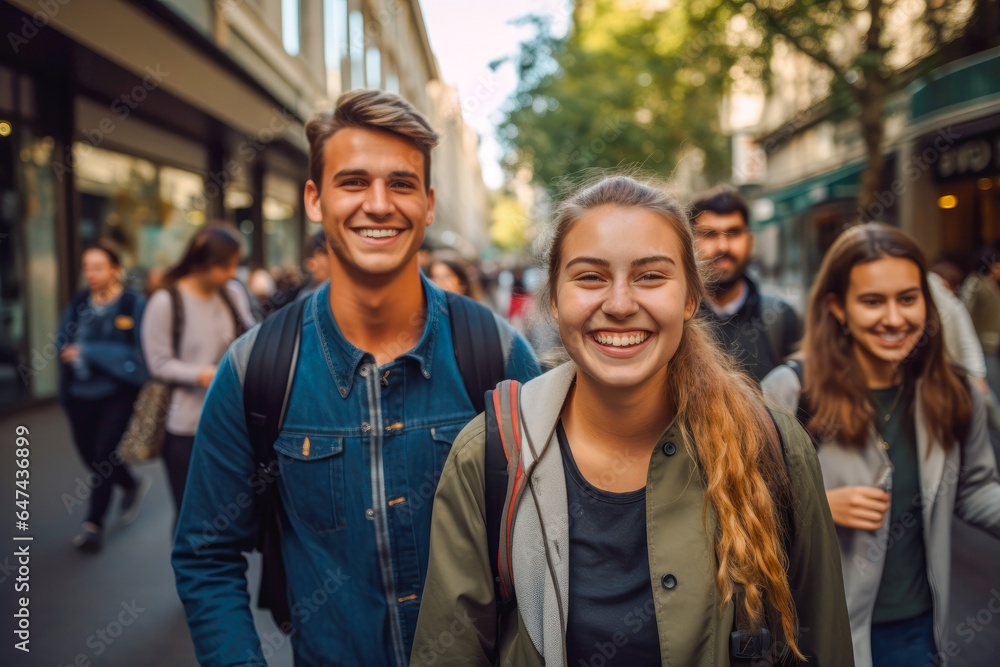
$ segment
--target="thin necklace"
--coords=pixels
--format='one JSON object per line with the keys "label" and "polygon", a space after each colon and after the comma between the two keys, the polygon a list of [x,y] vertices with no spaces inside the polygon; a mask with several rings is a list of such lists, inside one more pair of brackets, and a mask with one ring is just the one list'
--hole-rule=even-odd
{"label": "thin necklace", "polygon": [[[895,397],[887,412],[883,416],[885,424],[889,422],[902,396],[905,385],[905,383],[900,385]],[[889,448],[889,444],[882,435],[880,428],[879,430],[879,438],[883,449],[888,450]]]}

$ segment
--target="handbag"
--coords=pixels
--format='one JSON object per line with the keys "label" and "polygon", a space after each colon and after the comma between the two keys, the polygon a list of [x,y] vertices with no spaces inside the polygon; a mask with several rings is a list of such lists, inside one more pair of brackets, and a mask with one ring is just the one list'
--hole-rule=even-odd
{"label": "handbag", "polygon": [[[117,449],[119,455],[125,462],[132,463],[153,459],[160,455],[166,431],[166,421],[171,400],[173,385],[156,379],[149,379],[143,384],[133,405],[133,411]],[[175,356],[179,357],[180,334],[183,324],[183,307],[177,287],[172,285],[167,289],[171,299],[172,315],[171,328],[172,348]]]}

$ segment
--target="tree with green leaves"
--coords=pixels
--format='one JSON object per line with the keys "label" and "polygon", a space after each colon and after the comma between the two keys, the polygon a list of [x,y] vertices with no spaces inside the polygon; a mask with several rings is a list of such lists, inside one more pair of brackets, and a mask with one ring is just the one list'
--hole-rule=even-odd
{"label": "tree with green leaves", "polygon": [[498,133],[506,152],[505,167],[510,175],[525,167],[530,168],[534,183],[555,194],[591,169],[641,166],[647,171],[666,177],[673,176],[679,160],[688,156],[699,162],[709,180],[728,177],[731,144],[720,128],[720,109],[735,55],[718,49],[701,34],[722,15],[713,3],[684,2],[664,3],[661,9],[644,8],[638,3],[624,3],[611,0],[580,0],[575,3],[569,33],[564,37],[553,37],[549,18],[532,15],[520,20],[536,29],[535,37],[523,43],[515,63],[520,81],[506,108]]}
{"label": "tree with green leaves", "polygon": [[881,180],[884,163],[881,147],[884,136],[884,113],[887,100],[936,67],[956,59],[1000,44],[1000,0],[729,0],[727,7],[734,17],[739,12],[748,19],[750,28],[763,38],[748,48],[746,41],[734,49],[731,44],[716,43],[724,52],[759,63],[769,63],[777,40],[783,41],[831,74],[829,109],[857,117],[865,147],[867,161],[858,198],[860,210],[870,210],[882,185]]}

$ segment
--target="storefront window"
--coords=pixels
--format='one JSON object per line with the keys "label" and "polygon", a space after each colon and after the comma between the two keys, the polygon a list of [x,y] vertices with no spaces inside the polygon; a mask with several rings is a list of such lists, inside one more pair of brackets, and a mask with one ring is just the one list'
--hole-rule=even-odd
{"label": "storefront window", "polygon": [[81,240],[85,243],[103,237],[111,239],[121,247],[123,263],[140,285],[151,267],[168,267],[180,257],[189,239],[206,220],[203,178],[196,173],[158,165],[146,160],[77,143],[74,147],[74,171],[80,199]]}
{"label": "storefront window", "polygon": [[56,241],[56,219],[57,185],[52,169],[55,141],[49,137],[34,137],[24,124],[10,122],[11,132],[0,139],[0,258],[0,398],[0,405],[11,405],[30,397],[41,398],[54,396],[58,392],[59,369],[56,335],[58,326],[58,267]]}
{"label": "storefront window", "polygon": [[265,265],[269,270],[278,271],[294,270],[298,263],[300,248],[297,202],[299,189],[294,181],[269,173],[265,178],[264,187],[265,194],[263,202]]}

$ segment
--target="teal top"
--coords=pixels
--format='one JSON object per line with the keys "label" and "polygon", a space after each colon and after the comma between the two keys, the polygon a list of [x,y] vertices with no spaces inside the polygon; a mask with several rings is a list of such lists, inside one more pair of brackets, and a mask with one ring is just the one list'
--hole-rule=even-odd
{"label": "teal top", "polygon": [[883,442],[888,444],[887,452],[893,467],[891,483],[887,541],[878,545],[885,549],[884,567],[880,587],[877,595],[872,623],[880,623],[910,619],[932,610],[932,600],[926,568],[920,480],[913,408],[914,396],[914,384],[910,382],[905,385],[871,391],[871,398],[876,414],[876,427]]}

